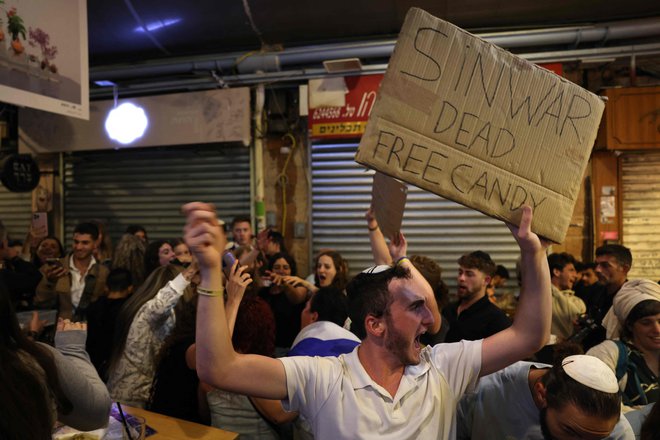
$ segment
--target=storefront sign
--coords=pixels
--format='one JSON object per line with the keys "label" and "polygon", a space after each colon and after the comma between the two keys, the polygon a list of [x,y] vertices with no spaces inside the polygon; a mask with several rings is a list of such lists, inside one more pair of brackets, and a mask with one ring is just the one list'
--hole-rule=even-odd
{"label": "storefront sign", "polygon": [[[383,76],[382,74],[374,75],[350,76],[344,78],[346,89],[344,106],[320,106],[316,108],[310,108],[309,116],[311,137],[316,138],[351,138],[359,137],[363,134],[372,108],[376,99],[376,94]],[[323,93],[318,87],[314,88],[310,86],[310,93]],[[311,104],[315,99],[310,99]]]}
{"label": "storefront sign", "polygon": [[30,155],[14,154],[8,157],[3,161],[0,179],[3,185],[12,192],[28,192],[33,190],[39,185],[40,173],[38,165]]}

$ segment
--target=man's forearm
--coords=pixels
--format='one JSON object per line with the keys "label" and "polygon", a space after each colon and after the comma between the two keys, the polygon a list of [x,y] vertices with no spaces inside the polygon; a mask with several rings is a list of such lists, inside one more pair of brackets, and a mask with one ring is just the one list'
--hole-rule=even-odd
{"label": "man's forearm", "polygon": [[513,326],[529,343],[532,351],[539,349],[549,339],[552,313],[552,306],[549,269],[546,256],[544,251],[540,250],[535,252],[522,252],[521,264],[522,276],[522,291]]}

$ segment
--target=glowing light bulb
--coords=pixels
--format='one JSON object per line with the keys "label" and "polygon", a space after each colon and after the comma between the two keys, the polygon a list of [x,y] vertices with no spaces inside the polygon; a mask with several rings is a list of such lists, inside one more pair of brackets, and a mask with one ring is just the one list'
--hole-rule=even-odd
{"label": "glowing light bulb", "polygon": [[123,103],[109,112],[105,122],[105,130],[110,138],[122,144],[129,144],[133,142],[137,139],[143,136],[148,126],[148,119],[144,109],[131,103]]}

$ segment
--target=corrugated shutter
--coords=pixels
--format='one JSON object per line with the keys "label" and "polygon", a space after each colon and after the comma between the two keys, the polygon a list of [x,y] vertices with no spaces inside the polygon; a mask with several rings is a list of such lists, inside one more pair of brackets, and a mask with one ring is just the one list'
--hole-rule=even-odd
{"label": "corrugated shutter", "polygon": [[12,192],[0,184],[0,218],[8,232],[9,239],[13,239],[24,240],[30,227],[31,219],[31,192],[18,193]]}
{"label": "corrugated shutter", "polygon": [[633,256],[633,264],[629,274],[629,278],[647,278],[655,281],[660,280],[660,152],[625,154],[622,158],[622,189],[623,211],[623,244],[631,249]]}
{"label": "corrugated shutter", "polygon": [[[373,264],[364,214],[370,205],[373,170],[366,170],[353,160],[358,144],[339,144],[317,144],[312,146],[312,200],[313,248],[314,255],[322,248],[332,248],[338,250],[349,262],[353,274]],[[402,228],[409,245],[408,255],[419,254],[432,258],[442,267],[444,280],[449,285],[451,294],[455,293],[457,270],[457,260],[461,255],[476,250],[488,252],[493,260],[509,269],[512,280],[508,284],[509,289],[515,285],[515,262],[519,254],[519,250],[508,229],[503,223],[470,209],[410,185]]]}
{"label": "corrugated shutter", "polygon": [[197,200],[215,203],[219,217],[228,222],[236,215],[250,215],[250,150],[243,146],[221,145],[195,146],[79,153],[65,157],[64,201],[65,219],[65,240],[70,240],[74,227],[78,222],[90,219],[99,219],[105,221],[114,243],[121,236],[129,224],[141,224],[146,228],[150,239],[181,237],[184,223],[180,210],[182,204]]}

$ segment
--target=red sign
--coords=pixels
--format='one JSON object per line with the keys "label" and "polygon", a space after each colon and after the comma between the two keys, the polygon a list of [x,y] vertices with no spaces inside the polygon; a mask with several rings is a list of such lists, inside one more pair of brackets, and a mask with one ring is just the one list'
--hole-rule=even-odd
{"label": "red sign", "polygon": [[352,138],[359,137],[364,133],[365,127],[375,101],[378,89],[383,78],[382,74],[375,75],[351,76],[344,78],[348,91],[345,97],[345,105],[341,107],[327,107],[311,108],[309,115],[311,138]]}
{"label": "red sign", "polygon": [[563,76],[563,67],[562,63],[540,63],[537,65],[555,73],[560,76]]}

